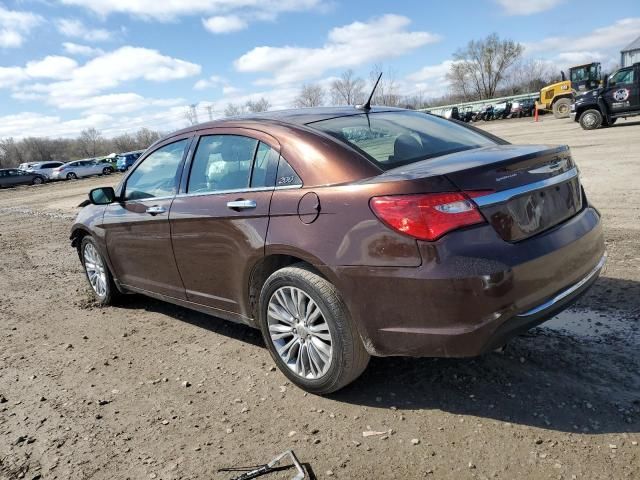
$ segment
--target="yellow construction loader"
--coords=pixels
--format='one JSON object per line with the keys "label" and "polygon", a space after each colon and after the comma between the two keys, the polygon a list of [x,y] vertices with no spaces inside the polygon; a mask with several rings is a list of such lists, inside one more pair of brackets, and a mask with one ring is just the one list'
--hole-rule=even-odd
{"label": "yellow construction loader", "polygon": [[601,66],[598,62],[571,67],[569,70],[569,79],[566,79],[564,72],[561,72],[562,81],[543,87],[540,92],[540,99],[536,104],[537,110],[543,110],[552,111],[555,118],[568,118],[570,114],[570,109],[576,94],[580,94],[598,87],[601,81]]}

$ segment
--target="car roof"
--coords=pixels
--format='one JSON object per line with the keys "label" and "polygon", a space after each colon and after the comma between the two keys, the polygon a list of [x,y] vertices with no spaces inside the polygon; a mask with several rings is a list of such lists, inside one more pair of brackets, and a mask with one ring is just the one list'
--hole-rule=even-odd
{"label": "car roof", "polygon": [[340,106],[336,107],[317,107],[279,110],[249,114],[216,120],[191,126],[171,134],[172,136],[208,128],[221,127],[231,123],[236,127],[238,123],[256,121],[261,121],[283,123],[297,125],[307,125],[319,121],[368,113],[374,113],[396,111],[408,111],[405,109],[380,106],[374,106],[367,112],[363,109],[359,109],[353,106]]}

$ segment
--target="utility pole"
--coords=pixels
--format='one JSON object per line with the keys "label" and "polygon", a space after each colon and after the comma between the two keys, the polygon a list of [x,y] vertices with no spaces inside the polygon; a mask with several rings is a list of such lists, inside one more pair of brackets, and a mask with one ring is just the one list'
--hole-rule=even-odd
{"label": "utility pole", "polygon": [[197,104],[191,104],[190,106],[195,124],[198,124],[199,122],[197,112],[197,108],[196,110]]}
{"label": "utility pole", "polygon": [[208,112],[209,121],[212,121],[213,119],[212,110],[213,112],[213,106],[211,105],[209,105],[206,107]]}

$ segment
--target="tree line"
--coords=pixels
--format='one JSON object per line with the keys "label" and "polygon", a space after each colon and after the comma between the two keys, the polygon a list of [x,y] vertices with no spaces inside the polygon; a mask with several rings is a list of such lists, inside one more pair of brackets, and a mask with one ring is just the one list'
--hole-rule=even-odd
{"label": "tree line", "polygon": [[[403,93],[394,71],[390,70],[385,71],[372,99],[372,104],[415,109],[433,107],[455,103],[488,99],[503,96],[539,91],[541,87],[559,80],[560,74],[547,62],[524,58],[524,46],[509,39],[502,39],[494,33],[481,40],[473,40],[453,54],[453,61],[446,77],[449,87],[448,93],[438,97],[429,97],[423,92],[415,92],[409,95]],[[96,129],[85,129],[77,139],[53,139],[38,137],[29,137],[19,140],[11,138],[0,139],[0,167],[14,166],[26,162],[58,160],[66,161],[146,148],[162,136],[161,132],[143,128],[133,134],[125,134],[107,139]],[[335,105],[357,105],[365,102],[375,81],[384,68],[380,65],[374,65],[370,72],[368,81],[358,76],[350,69],[345,71],[326,86],[318,83],[304,83],[291,105],[296,108]],[[269,111],[272,106],[268,100],[262,97],[256,100],[252,99],[243,104],[229,103],[224,110],[224,116],[231,117],[246,113]],[[195,105],[191,105],[185,112],[185,120],[190,124],[199,123]]]}
{"label": "tree line", "polygon": [[71,138],[26,137],[18,140],[10,137],[0,140],[0,168],[14,167],[22,163],[53,161],[69,161],[86,158],[92,158],[136,150],[145,149],[164,135],[163,133],[145,128],[143,128],[132,134],[127,133],[111,138],[105,138],[98,129],[91,128],[82,131],[79,137]]}

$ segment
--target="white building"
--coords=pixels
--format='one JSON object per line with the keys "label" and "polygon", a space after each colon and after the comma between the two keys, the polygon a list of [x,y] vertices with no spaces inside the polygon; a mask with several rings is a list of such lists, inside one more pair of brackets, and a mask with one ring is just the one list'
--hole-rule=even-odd
{"label": "white building", "polygon": [[636,63],[640,62],[640,37],[639,37],[621,51],[621,67],[625,67],[630,66]]}

